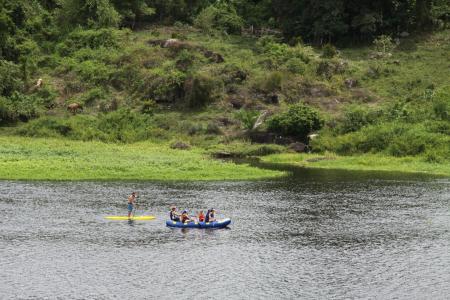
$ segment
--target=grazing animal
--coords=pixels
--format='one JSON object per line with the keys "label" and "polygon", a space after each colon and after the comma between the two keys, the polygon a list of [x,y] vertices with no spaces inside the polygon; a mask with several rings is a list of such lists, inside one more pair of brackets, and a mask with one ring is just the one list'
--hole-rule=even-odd
{"label": "grazing animal", "polygon": [[83,109],[82,105],[78,103],[72,103],[67,106],[67,110],[71,112],[71,113],[75,115],[77,113],[82,111]]}

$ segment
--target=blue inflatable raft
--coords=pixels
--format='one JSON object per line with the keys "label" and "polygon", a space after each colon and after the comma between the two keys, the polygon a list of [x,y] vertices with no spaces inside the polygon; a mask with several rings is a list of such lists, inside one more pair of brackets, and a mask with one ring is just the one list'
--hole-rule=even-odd
{"label": "blue inflatable raft", "polygon": [[227,218],[225,219],[219,220],[211,222],[193,222],[183,223],[170,220],[166,221],[166,225],[169,227],[186,228],[212,228],[216,229],[223,228],[227,227],[231,222],[231,219]]}

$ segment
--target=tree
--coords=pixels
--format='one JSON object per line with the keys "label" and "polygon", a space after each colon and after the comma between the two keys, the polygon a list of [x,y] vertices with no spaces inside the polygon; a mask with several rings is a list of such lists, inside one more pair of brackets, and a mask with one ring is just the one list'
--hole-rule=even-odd
{"label": "tree", "polygon": [[59,3],[60,7],[57,11],[59,22],[69,30],[78,25],[97,28],[106,27],[118,27],[121,17],[112,4],[107,0],[61,0]]}

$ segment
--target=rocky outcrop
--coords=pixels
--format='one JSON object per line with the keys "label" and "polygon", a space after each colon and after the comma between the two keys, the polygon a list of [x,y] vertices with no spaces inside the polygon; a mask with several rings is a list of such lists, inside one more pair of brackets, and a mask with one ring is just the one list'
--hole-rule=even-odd
{"label": "rocky outcrop", "polygon": [[307,145],[303,143],[299,142],[296,142],[289,145],[289,149],[290,149],[298,153],[302,153],[306,152],[307,148]]}
{"label": "rocky outcrop", "polygon": [[212,62],[217,63],[221,63],[225,61],[222,55],[207,49],[199,45],[194,44],[176,39],[169,39],[165,40],[151,40],[147,43],[152,46],[159,46],[163,48],[167,48],[178,52],[179,51],[184,49],[193,50],[199,51],[201,53]]}
{"label": "rocky outcrop", "polygon": [[170,145],[170,147],[171,149],[186,150],[190,149],[191,147],[189,144],[179,141],[177,142],[176,142]]}
{"label": "rocky outcrop", "polygon": [[356,79],[348,78],[344,81],[346,87],[350,89],[356,87],[358,85],[358,81]]}

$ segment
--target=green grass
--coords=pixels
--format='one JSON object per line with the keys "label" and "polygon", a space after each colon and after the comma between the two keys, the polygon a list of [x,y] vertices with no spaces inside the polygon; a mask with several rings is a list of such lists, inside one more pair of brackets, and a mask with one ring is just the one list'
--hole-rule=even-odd
{"label": "green grass", "polygon": [[242,180],[270,178],[284,176],[283,172],[259,169],[245,164],[237,164],[210,159],[201,149],[183,150],[173,150],[166,144],[160,144],[145,142],[125,145],[96,142],[86,142],[57,139],[43,139],[4,136],[0,138],[0,179],[15,180]]}
{"label": "green grass", "polygon": [[[432,87],[436,89],[449,84],[450,72],[449,64],[450,56],[450,30],[441,31],[425,36],[417,36],[401,41],[401,43],[407,43],[411,49],[403,49],[401,44],[396,50],[392,51],[392,57],[384,59],[376,60],[368,58],[370,53],[373,49],[368,47],[347,49],[343,49],[343,57],[349,60],[351,65],[355,71],[353,75],[360,80],[362,88],[368,89],[384,101],[407,98],[411,100],[421,100],[426,89]],[[368,78],[365,76],[370,66],[379,68],[381,74],[379,78]]]}
{"label": "green grass", "polygon": [[338,156],[330,153],[322,155],[318,154],[302,154],[284,153],[282,154],[276,154],[263,157],[261,161],[271,163],[298,166],[310,168],[336,169],[374,171],[389,171],[413,173],[424,173],[436,175],[450,176],[450,162],[440,164],[424,162],[421,157],[407,157],[397,158],[388,156],[369,154],[353,156]]}

